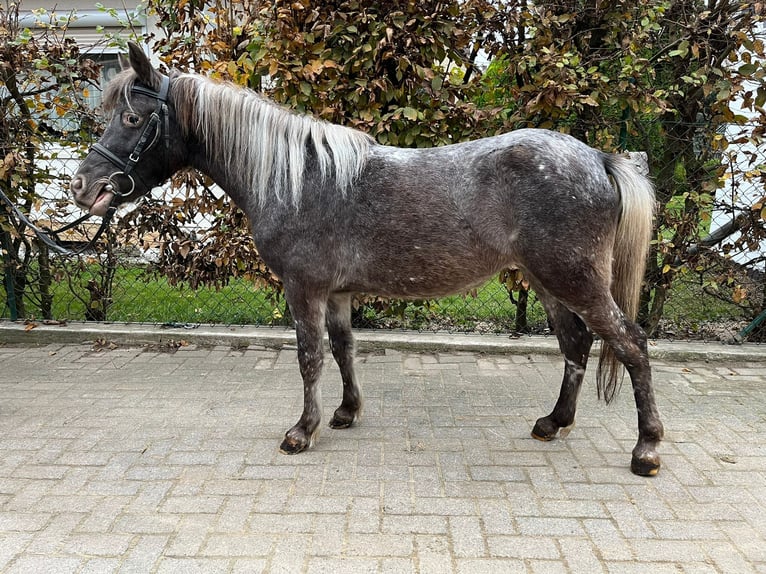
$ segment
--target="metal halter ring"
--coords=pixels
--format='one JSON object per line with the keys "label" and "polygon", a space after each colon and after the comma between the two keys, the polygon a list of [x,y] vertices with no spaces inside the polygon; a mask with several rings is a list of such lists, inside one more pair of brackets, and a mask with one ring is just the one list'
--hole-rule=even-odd
{"label": "metal halter ring", "polygon": [[[131,175],[127,174],[123,171],[116,171],[107,178],[108,183],[105,187],[106,191],[113,193],[117,197],[124,198],[130,196],[135,190],[135,181]],[[130,181],[131,185],[129,191],[125,192],[121,191],[120,187],[114,179],[117,176],[124,176]]]}

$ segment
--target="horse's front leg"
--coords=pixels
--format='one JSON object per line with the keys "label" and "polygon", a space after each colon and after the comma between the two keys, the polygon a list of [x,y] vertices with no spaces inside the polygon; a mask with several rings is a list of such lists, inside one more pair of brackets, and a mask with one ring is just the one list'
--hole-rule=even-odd
{"label": "horse's front leg", "polygon": [[304,396],[303,412],[298,422],[288,430],[280,447],[281,452],[288,454],[296,454],[312,446],[317,437],[321,418],[321,390],[319,384],[323,361],[323,348],[322,344],[326,303],[326,298],[311,295],[302,289],[288,291],[286,287],[285,295],[293,316],[296,330],[298,360],[301,375],[303,380]]}
{"label": "horse's front leg", "polygon": [[353,366],[354,358],[354,343],[351,328],[351,294],[337,294],[330,297],[327,308],[327,325],[331,349],[334,357],[339,367],[343,384],[343,396],[341,404],[336,410],[329,424],[331,428],[340,429],[349,427],[360,417],[363,404],[362,392],[355,375]]}

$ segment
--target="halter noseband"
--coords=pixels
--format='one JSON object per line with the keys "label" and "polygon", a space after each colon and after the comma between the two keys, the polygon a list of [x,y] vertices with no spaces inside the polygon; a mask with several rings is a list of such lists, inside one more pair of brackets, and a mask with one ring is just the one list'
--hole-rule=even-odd
{"label": "halter noseband", "polygon": [[[98,142],[91,146],[91,150],[97,153],[109,161],[120,170],[113,173],[109,176],[109,189],[114,195],[107,214],[110,218],[109,212],[116,208],[116,201],[132,194],[135,189],[135,181],[131,173],[143,154],[154,146],[162,136],[165,151],[169,151],[169,117],[167,103],[170,82],[168,76],[163,75],[159,92],[150,89],[140,85],[132,86],[131,93],[149,96],[157,100],[157,106],[150,116],[149,120],[128,159],[124,160]],[[125,176],[132,184],[128,192],[120,191],[113,178],[118,176]],[[137,174],[135,175],[143,185],[147,187]]]}

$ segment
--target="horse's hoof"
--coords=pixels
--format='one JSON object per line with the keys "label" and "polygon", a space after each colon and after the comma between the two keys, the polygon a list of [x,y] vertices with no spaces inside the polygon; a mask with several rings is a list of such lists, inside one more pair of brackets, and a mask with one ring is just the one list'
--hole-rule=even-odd
{"label": "horse's hoof", "polygon": [[291,455],[297,454],[305,450],[309,446],[307,442],[299,441],[290,437],[286,436],[282,442],[279,448],[280,452],[284,454]]}
{"label": "horse's hoof", "polygon": [[532,438],[543,442],[547,442],[551,441],[555,438],[555,434],[551,436],[544,436],[537,433],[536,433],[534,429],[532,429],[534,430],[530,433]]}
{"label": "horse's hoof", "polygon": [[348,420],[337,417],[334,416],[329,422],[328,426],[333,429],[346,429],[352,426],[354,420],[353,418]]}
{"label": "horse's hoof", "polygon": [[535,425],[531,432],[531,435],[534,439],[546,442],[553,440],[556,436],[559,430],[559,427],[550,421],[546,416],[537,420]]}
{"label": "horse's hoof", "polygon": [[660,459],[656,455],[648,459],[640,459],[634,456],[631,460],[631,471],[635,474],[641,476],[656,476],[661,466]]}
{"label": "horse's hoof", "polygon": [[352,426],[357,419],[356,415],[349,415],[345,413],[339,412],[339,408],[334,414],[332,418],[329,422],[329,427],[333,429],[346,429]]}

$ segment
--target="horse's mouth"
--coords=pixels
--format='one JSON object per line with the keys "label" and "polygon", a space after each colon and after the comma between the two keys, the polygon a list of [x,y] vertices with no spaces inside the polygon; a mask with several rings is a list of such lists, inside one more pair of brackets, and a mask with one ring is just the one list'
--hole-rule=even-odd
{"label": "horse's mouth", "polygon": [[114,195],[110,185],[106,182],[99,184],[99,188],[95,192],[95,197],[89,208],[86,206],[90,214],[103,217],[107,212],[112,202]]}

